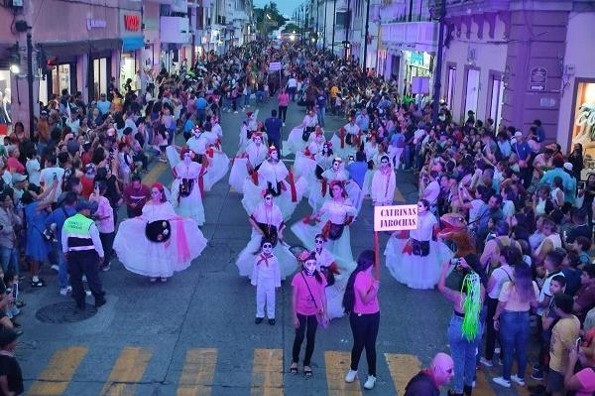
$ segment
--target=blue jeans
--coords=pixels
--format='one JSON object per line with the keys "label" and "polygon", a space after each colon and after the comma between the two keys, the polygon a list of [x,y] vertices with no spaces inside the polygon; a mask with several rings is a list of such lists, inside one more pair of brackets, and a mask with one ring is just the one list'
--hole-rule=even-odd
{"label": "blue jeans", "polygon": [[17,248],[10,248],[1,246],[0,249],[0,256],[2,269],[5,274],[10,268],[14,271],[17,276],[19,275],[18,252]]}
{"label": "blue jeans", "polygon": [[62,250],[62,246],[60,242],[53,243],[53,247],[56,253],[57,259],[57,263],[59,268],[58,273],[58,278],[59,288],[63,289],[68,287],[68,272],[66,260],[65,256]]}
{"label": "blue jeans", "polygon": [[326,111],[326,108],[324,107],[317,107],[317,111],[318,119],[320,126],[323,127],[325,126],[324,119]]}
{"label": "blue jeans", "polygon": [[505,311],[500,317],[500,338],[503,350],[503,376],[505,380],[510,380],[514,354],[517,357],[518,377],[523,379],[527,363],[527,345],[530,333],[530,319],[529,312],[515,312]]}
{"label": "blue jeans", "polygon": [[454,363],[453,392],[462,394],[464,386],[472,386],[474,378],[476,366],[476,353],[479,341],[481,340],[481,328],[474,340],[468,341],[463,335],[462,330],[463,318],[453,314],[450,321],[447,334],[448,340],[450,345],[451,353]]}

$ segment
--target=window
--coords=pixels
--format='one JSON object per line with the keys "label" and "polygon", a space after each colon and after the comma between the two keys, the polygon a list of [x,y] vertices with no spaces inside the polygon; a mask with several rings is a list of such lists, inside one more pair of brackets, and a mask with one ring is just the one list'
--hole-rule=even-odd
{"label": "window", "polygon": [[487,111],[488,117],[494,120],[496,131],[498,127],[500,122],[504,91],[503,77],[502,73],[490,72],[490,80],[489,84],[490,90],[488,100],[488,106]]}
{"label": "window", "polygon": [[468,111],[473,111],[476,115],[477,119],[477,110],[479,95],[480,77],[480,73],[479,69],[473,68],[467,68],[466,84],[465,97],[464,101],[463,116],[465,117]]}
{"label": "window", "polygon": [[454,96],[456,84],[456,65],[450,64],[447,69],[446,92],[446,103],[448,108],[452,111],[454,102]]}

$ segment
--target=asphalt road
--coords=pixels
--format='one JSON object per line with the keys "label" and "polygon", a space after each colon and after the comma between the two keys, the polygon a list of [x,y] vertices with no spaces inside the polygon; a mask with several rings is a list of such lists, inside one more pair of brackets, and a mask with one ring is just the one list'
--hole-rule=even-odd
{"label": "asphalt road", "polygon": [[[238,277],[234,259],[249,240],[250,228],[238,193],[231,191],[225,179],[208,192],[204,200],[206,223],[202,229],[209,242],[208,247],[189,269],[176,275],[166,284],[149,284],[147,279],[127,272],[119,263],[112,264],[112,270],[101,274],[108,303],[93,317],[74,323],[42,323],[35,314],[53,304],[75,302],[58,294],[57,279],[52,270],[44,269],[44,277],[50,286],[40,289],[24,288],[23,297],[27,303],[20,320],[26,333],[20,338],[17,355],[23,369],[28,394],[47,395],[209,395],[359,395],[365,391],[359,383],[348,386],[342,381],[349,364],[349,354],[352,340],[347,318],[334,320],[329,329],[318,331],[313,361],[314,376],[310,379],[288,374],[294,332],[290,314],[290,285],[285,281],[277,297],[277,324],[273,327],[265,323],[255,326],[255,290],[246,279]],[[378,379],[376,389],[370,392],[381,395],[401,394],[408,380],[439,351],[448,352],[446,329],[450,313],[449,304],[435,291],[414,291],[397,283],[382,264],[380,302],[382,314],[378,345]],[[373,246],[372,208],[368,199],[351,231],[354,255]],[[222,118],[225,151],[231,158],[236,153],[242,114],[225,113]],[[412,173],[399,172],[397,179],[399,201],[415,203],[417,194]],[[489,377],[498,373],[479,371],[475,395],[511,395],[517,392],[492,388]],[[147,183],[157,180],[169,185],[172,179],[168,166],[157,163],[144,179]],[[293,125],[300,124],[304,110],[292,104],[289,110],[285,138]],[[303,200],[293,217],[294,222],[309,213],[309,206]],[[327,135],[344,121],[327,116]],[[273,101],[262,106],[259,119],[269,116]],[[366,363],[362,356],[360,374],[365,381]],[[285,233],[290,244],[298,242],[290,232]],[[381,235],[382,252],[388,235]],[[519,388],[519,394],[527,393]]]}

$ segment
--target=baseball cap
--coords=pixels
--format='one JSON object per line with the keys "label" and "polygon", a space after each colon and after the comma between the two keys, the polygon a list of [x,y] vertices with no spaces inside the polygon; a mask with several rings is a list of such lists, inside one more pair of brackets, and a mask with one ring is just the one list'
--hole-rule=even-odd
{"label": "baseball cap", "polygon": [[98,206],[99,205],[95,202],[81,199],[77,201],[76,208],[77,211],[86,210],[90,210],[91,214],[97,210]]}

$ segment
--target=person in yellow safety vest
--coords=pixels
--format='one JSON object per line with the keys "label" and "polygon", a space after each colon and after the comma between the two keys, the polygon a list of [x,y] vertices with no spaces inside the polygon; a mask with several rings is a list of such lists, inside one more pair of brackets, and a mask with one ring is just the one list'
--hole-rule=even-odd
{"label": "person in yellow safety vest", "polygon": [[86,276],[89,287],[95,299],[95,307],[98,308],[106,303],[105,296],[99,276],[99,267],[104,259],[104,252],[97,227],[90,216],[97,209],[98,203],[80,200],[76,205],[77,214],[68,218],[64,223],[61,236],[63,251],[65,255],[72,288],[72,295],[75,300],[78,309],[84,310],[86,306],[85,300],[86,296],[81,277]]}

